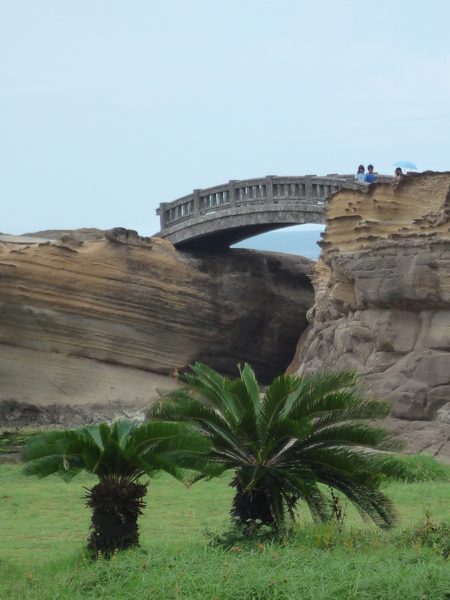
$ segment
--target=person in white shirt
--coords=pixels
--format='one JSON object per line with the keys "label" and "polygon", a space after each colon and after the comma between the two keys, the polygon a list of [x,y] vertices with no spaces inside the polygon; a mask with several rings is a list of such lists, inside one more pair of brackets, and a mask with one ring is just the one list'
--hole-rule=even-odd
{"label": "person in white shirt", "polygon": [[358,170],[355,176],[357,180],[364,182],[365,173],[365,169],[363,165],[358,166]]}

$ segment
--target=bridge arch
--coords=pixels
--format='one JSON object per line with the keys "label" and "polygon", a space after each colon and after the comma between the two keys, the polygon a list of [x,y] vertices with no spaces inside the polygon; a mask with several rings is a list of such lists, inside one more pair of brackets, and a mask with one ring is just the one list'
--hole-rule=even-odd
{"label": "bridge arch", "polygon": [[170,241],[179,249],[200,248],[224,248],[259,234],[289,226],[310,223],[325,224],[329,197],[343,186],[350,187],[365,185],[356,181],[353,175],[329,175],[325,176],[307,175],[305,176],[286,177],[268,176],[263,178],[243,180],[233,180],[225,184],[205,189],[194,190],[193,193],[169,203],[161,203],[156,212],[160,216],[161,230],[155,235]]}

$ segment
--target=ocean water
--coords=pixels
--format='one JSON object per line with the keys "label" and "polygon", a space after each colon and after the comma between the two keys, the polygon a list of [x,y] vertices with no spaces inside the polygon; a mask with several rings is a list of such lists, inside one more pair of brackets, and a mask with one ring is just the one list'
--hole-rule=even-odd
{"label": "ocean water", "polygon": [[303,256],[311,259],[317,261],[320,253],[320,249],[317,243],[321,238],[320,234],[323,229],[319,230],[309,230],[289,229],[285,229],[270,232],[242,241],[232,247],[280,252]]}

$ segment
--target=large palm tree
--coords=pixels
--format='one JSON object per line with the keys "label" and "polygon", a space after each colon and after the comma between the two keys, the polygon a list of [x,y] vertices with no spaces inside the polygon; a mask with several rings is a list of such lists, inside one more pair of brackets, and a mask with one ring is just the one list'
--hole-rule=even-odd
{"label": "large palm tree", "polygon": [[321,373],[305,378],[286,375],[277,377],[262,395],[252,370],[247,364],[240,372],[240,377],[233,380],[223,377],[205,365],[196,362],[191,373],[178,376],[183,387],[164,396],[154,407],[151,418],[174,422],[190,422],[212,443],[211,458],[224,470],[234,470],[232,485],[236,490],[231,511],[232,519],[247,527],[253,523],[271,524],[280,529],[287,510],[294,519],[293,509],[299,499],[306,501],[314,519],[325,520],[330,517],[330,502],[325,485],[342,493],[352,502],[365,520],[372,519],[378,526],[391,527],[396,519],[396,511],[391,501],[379,488],[388,477],[399,475],[404,466],[394,454],[403,444],[382,429],[367,422],[389,415],[390,404],[372,398],[358,386],[356,375],[351,373]]}
{"label": "large palm tree", "polygon": [[143,499],[146,495],[148,483],[138,481],[143,475],[152,476],[164,470],[183,482],[196,467],[206,472],[205,456],[211,444],[207,439],[191,434],[186,426],[174,423],[117,421],[111,426],[106,423],[72,430],[53,430],[39,435],[24,447],[21,458],[28,463],[23,472],[42,478],[55,473],[68,482],[82,470],[97,475],[99,481],[86,493],[86,504],[92,511],[89,546],[96,554],[100,551],[105,555],[109,555],[116,549],[124,549],[138,544],[139,538],[137,521],[145,506]]}

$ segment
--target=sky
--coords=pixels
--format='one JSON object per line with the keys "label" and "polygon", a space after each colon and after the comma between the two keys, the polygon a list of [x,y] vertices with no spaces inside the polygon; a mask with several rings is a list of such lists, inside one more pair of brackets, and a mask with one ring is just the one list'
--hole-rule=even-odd
{"label": "sky", "polygon": [[140,235],[151,235],[160,230],[155,208],[201,188],[222,184],[230,180],[277,175],[355,173],[358,165],[372,163],[379,173],[393,174],[393,162],[410,160],[421,170],[450,170],[450,2],[446,0],[411,1],[291,0],[0,0],[0,232],[15,235],[49,229],[108,228],[121,227],[137,230]]}

